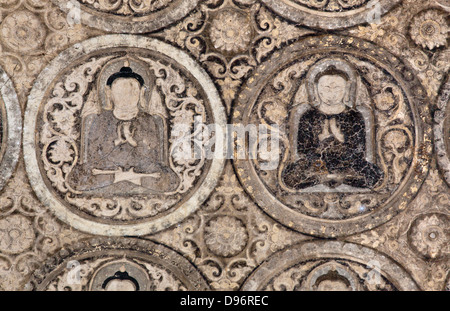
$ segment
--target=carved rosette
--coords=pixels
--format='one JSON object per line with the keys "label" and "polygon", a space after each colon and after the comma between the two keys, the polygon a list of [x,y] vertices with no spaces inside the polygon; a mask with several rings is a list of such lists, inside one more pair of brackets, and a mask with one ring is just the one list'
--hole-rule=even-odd
{"label": "carved rosette", "polygon": [[425,48],[432,50],[438,47],[447,45],[448,33],[450,29],[447,22],[448,14],[442,11],[433,9],[421,12],[413,18],[410,28],[410,33],[411,37],[416,44]]}
{"label": "carved rosette", "polygon": [[285,290],[292,291],[357,291],[363,290],[378,291],[393,291],[400,290],[412,291],[420,289],[408,273],[393,260],[381,253],[355,244],[335,241],[311,241],[295,245],[290,248],[275,254],[257,268],[244,283],[241,290],[248,291],[258,291],[262,290],[275,291]]}
{"label": "carved rosette", "polygon": [[17,254],[22,252],[28,249],[34,244],[35,234],[32,228],[32,223],[25,217],[21,215],[12,215],[7,217],[0,220],[0,252],[8,254]]}
{"label": "carved rosette", "polygon": [[26,287],[28,290],[47,291],[121,291],[125,290],[136,291],[181,291],[185,290],[194,291],[208,290],[209,287],[199,271],[186,259],[174,251],[164,246],[150,241],[134,239],[111,239],[95,238],[90,240],[81,241],[72,246],[60,249],[53,257],[49,257],[33,274]]}
{"label": "carved rosette", "polygon": [[112,0],[51,0],[62,10],[75,22],[80,22],[92,27],[110,32],[123,33],[145,33],[154,31],[160,29],[177,21],[188,15],[197,5],[200,0],[143,0],[120,0],[116,1]]}
{"label": "carved rosette", "polygon": [[373,22],[382,15],[389,11],[398,4],[401,0],[381,0],[376,2],[365,0],[354,0],[348,1],[336,0],[313,1],[305,0],[262,0],[262,2],[273,10],[278,14],[294,22],[311,27],[326,29],[341,29],[369,22]]}
{"label": "carved rosette", "polygon": [[[386,51],[360,39],[330,35],[305,39],[286,48],[259,68],[244,86],[233,114],[233,124],[264,126],[268,133],[260,133],[255,141],[249,141],[247,158],[239,157],[235,162],[236,170],[247,192],[266,213],[286,226],[303,233],[325,237],[348,235],[369,230],[389,220],[407,207],[419,190],[428,170],[431,148],[431,135],[429,111],[424,90],[412,72],[395,57]],[[321,142],[334,136],[343,143],[341,148],[350,148],[352,153],[359,148],[366,158],[354,160],[364,163],[363,168],[350,176],[365,176],[366,185],[343,181],[338,177],[340,156],[333,162],[322,159],[310,164],[315,154],[301,154],[297,148],[304,138],[299,138],[300,129],[305,131],[308,113],[320,110],[316,105],[318,98],[317,87],[318,76],[329,69],[345,71],[349,81],[346,102],[360,118],[362,124],[358,134],[357,126],[343,136],[344,125],[333,125],[333,120],[323,123],[317,133],[312,132]],[[297,188],[288,183],[299,179],[306,170],[312,176],[309,187]],[[361,137],[361,147],[350,147],[348,140],[353,134]],[[236,144],[242,148],[247,144],[242,138],[237,138]],[[288,176],[288,170],[294,163],[298,170]],[[275,140],[279,139],[279,148],[270,147]],[[364,173],[364,167],[374,167],[373,171]],[[341,154],[345,156],[345,150]]]}
{"label": "carved rosette", "polygon": [[17,52],[24,53],[28,53],[37,49],[43,45],[46,37],[46,30],[44,26],[36,15],[29,11],[22,11],[14,12],[6,17],[2,23],[0,30],[3,39],[8,47]]}
{"label": "carved rosette", "polygon": [[213,253],[219,256],[228,257],[232,257],[242,252],[247,245],[249,237],[247,229],[241,220],[235,217],[229,216],[218,216],[208,221],[204,231],[204,237],[207,248]]}
{"label": "carved rosette", "polygon": [[[225,163],[220,148],[208,155],[200,146],[208,142],[213,134],[204,129],[209,123],[225,127],[225,113],[216,90],[206,73],[186,54],[157,40],[131,36],[112,35],[91,39],[73,47],[57,57],[39,77],[30,95],[25,124],[24,148],[26,167],[32,186],[43,203],[53,210],[57,217],[79,230],[100,235],[143,235],[160,231],[186,218],[200,206],[213,190]],[[219,135],[215,139],[216,146],[224,145],[224,138]],[[133,92],[136,86],[140,91],[136,97]],[[71,66],[63,65],[70,59]],[[193,150],[201,150],[194,155]]]}

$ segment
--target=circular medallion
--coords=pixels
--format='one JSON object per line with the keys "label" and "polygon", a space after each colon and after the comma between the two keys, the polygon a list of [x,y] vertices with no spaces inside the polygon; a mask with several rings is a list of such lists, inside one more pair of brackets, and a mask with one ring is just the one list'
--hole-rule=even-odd
{"label": "circular medallion", "polygon": [[446,80],[441,89],[437,104],[438,109],[435,113],[434,120],[435,123],[434,128],[434,143],[436,151],[438,164],[442,171],[445,179],[448,185],[450,185],[450,107],[449,103],[450,97],[450,79],[448,76]]}
{"label": "circular medallion", "polygon": [[110,32],[123,33],[145,33],[155,31],[171,24],[181,19],[187,15],[197,6],[199,0],[167,0],[151,1],[129,0],[51,0],[63,10],[68,13],[68,17],[71,23],[75,23],[80,22],[89,26]]}
{"label": "circular medallion", "polygon": [[268,6],[278,14],[294,22],[311,27],[326,29],[338,29],[350,27],[355,25],[374,22],[400,2],[400,0],[380,0],[376,1],[362,0],[339,0],[335,1],[329,0],[312,1],[308,0],[262,0],[262,2]]}
{"label": "circular medallion", "polygon": [[[225,127],[226,121],[224,109],[216,89],[207,74],[185,53],[158,40],[128,35],[111,35],[94,38],[74,46],[61,54],[39,76],[29,98],[25,119],[24,155],[30,182],[41,201],[52,209],[60,219],[82,231],[103,235],[143,235],[157,232],[181,221],[195,211],[211,193],[223,169],[224,159],[220,146],[225,147],[225,137],[214,133],[210,126]],[[208,153],[200,147],[207,141],[214,141],[214,151]],[[202,137],[197,137],[200,130]]]}
{"label": "circular medallion", "polygon": [[354,244],[335,241],[313,241],[299,244],[275,254],[255,269],[242,286],[241,291],[280,291],[284,290],[293,291],[396,291],[411,291],[420,290],[416,283],[406,271],[394,261],[386,256],[374,250]]}
{"label": "circular medallion", "polygon": [[185,258],[164,246],[146,240],[128,239],[93,239],[88,241],[78,242],[75,246],[62,249],[54,256],[48,259],[42,266],[34,272],[27,286],[28,289],[40,291],[176,291],[186,290],[193,291],[209,290],[209,286],[198,270]]}
{"label": "circular medallion", "polygon": [[0,85],[2,86],[0,89],[0,191],[4,187],[15,169],[19,156],[22,137],[22,115],[20,105],[11,79],[1,67],[0,70]]}
{"label": "circular medallion", "polygon": [[428,170],[429,155],[431,151],[428,109],[423,88],[411,71],[396,58],[383,49],[358,39],[331,35],[306,39],[290,46],[260,67],[244,86],[233,114],[233,124],[247,130],[250,138],[239,135],[236,140],[238,150],[247,150],[247,154],[237,154],[235,162],[236,170],[247,191],[266,213],[286,226],[307,234],[328,237],[347,235],[368,230],[388,221],[407,206],[417,193]]}

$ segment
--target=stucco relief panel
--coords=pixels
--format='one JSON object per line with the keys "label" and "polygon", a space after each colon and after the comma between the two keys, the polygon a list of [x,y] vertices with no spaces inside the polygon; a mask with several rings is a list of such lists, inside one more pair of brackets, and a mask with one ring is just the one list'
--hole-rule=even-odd
{"label": "stucco relief panel", "polygon": [[449,290],[450,129],[448,24],[449,4],[444,0],[353,1],[266,0],[13,0],[0,3],[0,290]]}

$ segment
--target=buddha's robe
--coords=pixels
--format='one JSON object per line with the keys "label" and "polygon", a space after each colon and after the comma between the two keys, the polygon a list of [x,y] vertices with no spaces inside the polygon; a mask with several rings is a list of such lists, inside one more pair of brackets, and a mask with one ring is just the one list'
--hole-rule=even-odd
{"label": "buddha's robe", "polygon": [[159,193],[172,191],[176,189],[179,181],[177,176],[170,167],[164,163],[163,141],[162,128],[158,124],[155,117],[140,111],[135,118],[129,121],[118,120],[111,111],[104,111],[100,114],[88,116],[85,121],[82,142],[84,151],[81,155],[81,163],[75,166],[69,177],[69,184],[77,191],[89,191],[108,188],[113,194],[130,193],[130,189],[138,187],[147,189],[151,192]]}
{"label": "buddha's robe", "polygon": [[360,188],[371,188],[383,177],[383,172],[375,165],[366,160],[366,134],[364,118],[360,112],[347,108],[344,112],[332,115],[325,114],[316,109],[311,109],[301,116],[299,122],[297,148],[300,158],[297,162],[287,165],[283,174],[284,184],[294,189],[302,189],[322,183],[320,176],[332,175],[341,176],[344,184]]}

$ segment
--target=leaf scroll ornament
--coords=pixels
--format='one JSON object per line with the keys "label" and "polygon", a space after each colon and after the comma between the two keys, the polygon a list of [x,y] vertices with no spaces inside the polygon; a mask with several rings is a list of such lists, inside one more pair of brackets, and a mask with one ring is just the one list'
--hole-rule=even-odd
{"label": "leaf scroll ornament", "polygon": [[[185,193],[192,187],[197,177],[201,175],[203,166],[205,165],[207,156],[203,147],[212,138],[204,123],[207,118],[206,111],[203,100],[198,98],[198,92],[192,83],[186,82],[184,78],[172,67],[150,59],[141,57],[141,59],[149,64],[156,77],[156,84],[160,89],[165,99],[165,103],[170,115],[172,126],[170,133],[170,140],[169,161],[171,167],[181,180],[179,187],[174,193]],[[195,126],[196,121],[200,121],[200,126]],[[200,152],[194,156],[193,150]]]}
{"label": "leaf scroll ornament", "polygon": [[76,126],[77,114],[83,106],[85,100],[84,98],[87,93],[96,73],[111,57],[107,57],[99,59],[93,58],[86,63],[76,68],[65,78],[64,82],[58,82],[51,93],[51,98],[44,104],[42,119],[42,129],[40,137],[41,149],[41,155],[46,173],[53,186],[62,193],[72,192],[77,193],[67,184],[67,178],[70,172],[77,162],[79,155],[78,146],[76,142],[80,135]]}

